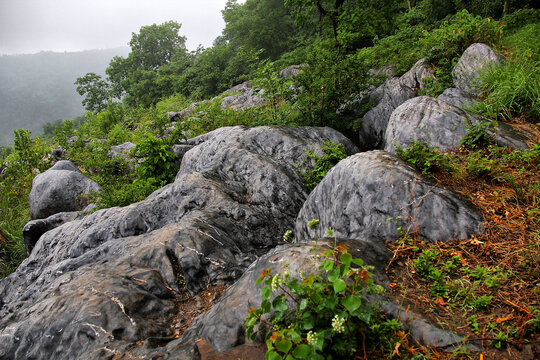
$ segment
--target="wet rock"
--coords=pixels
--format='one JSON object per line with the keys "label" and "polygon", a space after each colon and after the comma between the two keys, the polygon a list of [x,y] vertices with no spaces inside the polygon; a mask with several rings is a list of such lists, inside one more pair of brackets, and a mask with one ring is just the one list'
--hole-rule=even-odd
{"label": "wet rock", "polygon": [[395,77],[387,79],[385,83],[371,93],[371,101],[375,102],[378,104],[365,114],[362,120],[359,130],[359,141],[361,150],[383,149],[384,145],[384,136],[388,122],[392,113],[395,109],[406,101],[416,96],[420,90],[424,87],[423,79],[433,77],[429,66],[425,64],[424,60],[419,60],[413,68],[399,78]]}
{"label": "wet rock", "polygon": [[101,187],[96,183],[81,173],[69,160],[60,161],[51,168],[45,172],[37,175],[33,180],[32,187],[29,197],[30,209],[30,214],[32,219],[43,219],[60,212],[66,212],[83,210],[88,204],[88,200],[81,198],[82,195],[93,191],[100,191]]}
{"label": "wet rock", "polygon": [[504,59],[488,46],[482,43],[476,43],[469,46],[462,55],[458,62],[453,69],[452,74],[453,81],[457,88],[473,95],[479,95],[479,91],[476,87],[476,83],[477,77],[481,70],[491,65],[499,65]]}
{"label": "wet rock", "polygon": [[[469,125],[478,125],[484,120],[475,115],[436,98],[425,96],[421,96],[412,99],[399,106],[391,115],[385,136],[385,150],[394,154],[398,146],[405,148],[417,141],[436,147],[443,151],[450,151],[458,149],[461,141],[467,134]],[[526,137],[514,130],[508,125],[500,123],[498,129],[494,131],[489,130],[497,144],[503,146],[510,146],[521,149],[527,149]]]}
{"label": "wet rock", "polygon": [[[297,241],[304,241],[317,237],[323,237],[329,227],[334,230],[337,237],[346,238],[370,238],[382,241],[400,238],[400,229],[410,232],[417,232],[424,239],[430,241],[446,241],[458,238],[467,238],[481,231],[483,227],[482,217],[473,209],[471,204],[457,195],[434,184],[423,178],[403,161],[384,151],[373,151],[354,155],[343,160],[334,167],[311,193],[300,211],[296,221],[295,236]],[[307,223],[313,219],[321,221],[317,229],[309,228]]]}
{"label": "wet rock", "polygon": [[[194,148],[187,152],[175,182],[158,190],[143,201],[121,208],[103,209],[60,225],[41,235],[30,255],[15,272],[0,281],[0,353],[10,359],[69,359],[78,358],[99,359],[123,355],[149,358],[163,351],[167,344],[174,341],[174,323],[179,311],[175,304],[175,298],[187,292],[194,295],[208,284],[229,284],[241,276],[252,261],[281,242],[283,232],[293,227],[296,214],[307,196],[298,173],[298,161],[307,147],[319,152],[322,143],[329,140],[344,142],[347,149],[357,150],[346,138],[329,128],[231,127],[218,130],[187,142]],[[169,358],[194,358],[198,356],[193,343],[169,351]]]}

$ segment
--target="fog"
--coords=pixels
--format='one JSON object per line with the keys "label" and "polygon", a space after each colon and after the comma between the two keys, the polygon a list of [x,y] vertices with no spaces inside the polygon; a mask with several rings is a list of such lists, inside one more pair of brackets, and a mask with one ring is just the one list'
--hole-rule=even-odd
{"label": "fog", "polygon": [[200,44],[206,47],[211,46],[214,39],[219,36],[224,25],[221,13],[227,0],[63,0],[0,0],[0,54],[25,54],[43,51],[54,51],[58,52],[113,48],[127,45],[133,32],[138,32],[141,26],[162,23],[171,19],[182,24],[181,35],[187,36],[187,49],[194,50]]}

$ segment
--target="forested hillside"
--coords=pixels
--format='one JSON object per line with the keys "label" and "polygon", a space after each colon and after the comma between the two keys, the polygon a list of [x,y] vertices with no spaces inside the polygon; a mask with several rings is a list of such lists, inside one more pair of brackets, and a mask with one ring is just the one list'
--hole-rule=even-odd
{"label": "forested hillside", "polygon": [[74,80],[88,72],[104,74],[105,69],[113,56],[123,56],[129,52],[129,47],[116,49],[97,50],[69,53],[42,52],[37,54],[25,55],[8,55],[0,56],[0,145],[6,145],[13,140],[13,130],[21,128],[29,129],[35,136],[41,134],[42,127],[45,123],[72,118],[84,115],[85,111],[81,104],[81,98],[75,90]]}
{"label": "forested hillside", "polygon": [[[58,291],[49,291],[46,282],[54,282],[57,276],[80,276],[72,289],[85,289],[85,276],[99,267],[101,280],[135,305],[126,307],[113,296],[110,309],[123,325],[101,323],[107,335],[88,336],[89,341],[71,350],[85,352],[84,347],[118,341],[122,356],[146,356],[185,345],[168,317],[158,335],[141,335],[146,329],[155,329],[129,317],[141,309],[132,289],[155,292],[150,295],[166,303],[172,287],[179,291],[169,297],[176,299],[172,309],[208,285],[230,285],[249,267],[260,274],[249,273],[251,291],[264,280],[262,308],[228,297],[224,306],[227,315],[208,320],[208,332],[231,325],[222,318],[241,315],[241,320],[227,329],[242,339],[224,335],[217,340],[236,344],[246,341],[240,327],[248,327],[248,337],[273,306],[277,314],[269,320],[275,331],[267,336],[268,358],[404,358],[405,359],[494,358],[533,359],[540,354],[540,11],[535,0],[229,0],[223,12],[225,30],[210,48],[187,51],[181,25],[175,20],[134,29],[127,54],[112,57],[103,74],[98,68],[61,80],[71,84],[72,94],[68,94],[53,84],[56,72],[41,72],[45,86],[34,95],[11,102],[21,113],[35,101],[48,104],[61,97],[81,99],[87,112],[83,122],[79,118],[48,125],[48,138],[35,136],[41,127],[18,123],[13,147],[3,147],[0,154],[0,278],[9,299],[0,306],[15,319],[20,295],[28,310],[28,324],[17,318],[19,330],[40,329],[44,320],[35,316],[29,300],[34,287],[62,297],[70,285],[59,280]],[[344,239],[378,240],[376,255],[389,254],[386,263],[373,271],[348,253],[347,247],[334,246],[320,267],[322,275],[291,281],[284,266],[283,276],[251,264],[274,245],[325,237],[337,244],[337,232]],[[78,205],[31,215],[28,200],[35,176],[51,176],[56,170],[75,173],[92,185],[72,199]],[[420,310],[431,323],[462,336],[441,346],[434,335],[430,344],[411,341],[410,336],[415,331],[381,315],[355,286]],[[55,66],[72,68],[66,63],[69,54],[41,54],[0,60],[19,70],[1,75],[10,92],[32,82],[15,81],[29,64],[54,59]],[[270,302],[271,291],[289,286],[290,293],[307,297],[298,303],[302,317],[290,318],[283,293]],[[1,336],[13,354],[38,340],[31,334],[19,345],[7,319]],[[185,330],[189,341],[203,337],[205,324],[190,333],[176,315],[174,325]],[[32,115],[48,122],[75,115],[65,113],[44,119],[45,112]],[[94,290],[72,296],[76,309],[80,296],[97,296]],[[478,340],[484,350],[460,345]],[[48,350],[55,348],[55,342],[40,336]],[[372,280],[379,275],[389,278],[379,286]],[[163,340],[166,345],[156,348],[149,339]],[[73,322],[58,317],[58,328]],[[229,311],[245,307],[246,315]],[[155,316],[140,314],[141,322]],[[142,265],[127,276],[122,272]],[[109,271],[118,277],[109,283]],[[351,329],[346,321],[358,321]]]}

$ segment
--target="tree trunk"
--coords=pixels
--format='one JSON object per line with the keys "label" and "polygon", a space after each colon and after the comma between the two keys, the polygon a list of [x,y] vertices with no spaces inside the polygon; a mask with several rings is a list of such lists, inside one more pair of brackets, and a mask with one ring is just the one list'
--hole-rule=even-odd
{"label": "tree trunk", "polygon": [[504,3],[503,12],[503,16],[506,15],[508,15],[510,6],[510,0],[505,0]]}

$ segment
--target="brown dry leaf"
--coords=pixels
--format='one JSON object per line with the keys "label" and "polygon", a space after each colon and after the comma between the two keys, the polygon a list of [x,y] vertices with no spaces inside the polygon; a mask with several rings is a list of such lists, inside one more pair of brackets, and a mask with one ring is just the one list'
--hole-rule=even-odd
{"label": "brown dry leaf", "polygon": [[397,342],[393,352],[392,355],[392,356],[399,355],[399,348],[401,345],[401,343],[399,342]]}
{"label": "brown dry leaf", "polygon": [[444,306],[448,305],[448,303],[444,301],[445,300],[441,297],[439,297],[435,300],[435,304],[442,306]]}
{"label": "brown dry leaf", "polygon": [[513,315],[511,314],[509,315],[501,318],[497,318],[496,321],[496,323],[499,324],[503,322],[507,321],[513,318]]}

